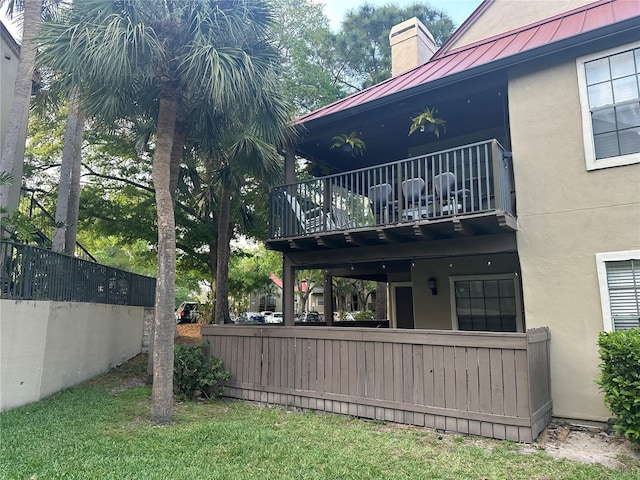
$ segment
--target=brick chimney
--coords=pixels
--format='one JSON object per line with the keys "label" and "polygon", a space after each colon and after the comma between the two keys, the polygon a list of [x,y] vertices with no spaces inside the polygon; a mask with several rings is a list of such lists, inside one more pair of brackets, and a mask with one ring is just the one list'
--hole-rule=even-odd
{"label": "brick chimney", "polygon": [[392,77],[425,63],[433,56],[437,49],[433,36],[422,22],[418,18],[414,17],[394,26],[390,31],[389,38],[391,47],[392,65]]}

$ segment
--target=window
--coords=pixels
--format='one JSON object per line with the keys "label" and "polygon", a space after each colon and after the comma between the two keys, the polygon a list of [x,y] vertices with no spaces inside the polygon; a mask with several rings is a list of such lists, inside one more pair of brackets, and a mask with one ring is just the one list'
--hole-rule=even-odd
{"label": "window", "polygon": [[581,58],[577,60],[582,111],[585,151],[588,170],[640,162],[640,43],[613,51],[601,52],[599,54]]}
{"label": "window", "polygon": [[451,292],[451,304],[453,328],[461,330],[474,331],[523,332],[521,299],[519,285],[517,278],[514,274],[456,277],[450,277]]}
{"label": "window", "polygon": [[316,305],[320,307],[320,306],[324,306],[324,299],[323,295],[317,295],[316,298]]}
{"label": "window", "polygon": [[596,256],[604,326],[605,331],[623,330],[632,328],[640,327],[640,250],[633,251],[603,253]]}

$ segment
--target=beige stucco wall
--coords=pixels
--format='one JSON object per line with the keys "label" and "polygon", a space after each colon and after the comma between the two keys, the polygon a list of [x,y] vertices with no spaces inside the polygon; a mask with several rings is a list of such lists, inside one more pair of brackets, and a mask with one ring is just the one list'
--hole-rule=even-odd
{"label": "beige stucco wall", "polygon": [[526,321],[528,327],[549,326],[551,331],[551,353],[553,412],[556,416],[604,421],[609,415],[595,381],[599,371],[597,345],[598,334],[603,330],[600,295],[596,273],[595,254],[599,252],[630,250],[640,248],[640,164],[590,171],[586,170],[575,58],[569,58],[564,62],[529,72],[524,68],[512,71],[509,83],[509,102],[515,182],[518,207],[518,226],[517,241],[521,267]]}
{"label": "beige stucco wall", "polygon": [[145,307],[60,302],[0,300],[0,411],[33,402],[98,375],[136,355],[141,351]]}
{"label": "beige stucco wall", "polygon": [[[436,329],[452,329],[451,304],[451,295],[449,277],[453,276],[515,273],[519,274],[518,258],[516,254],[498,254],[481,256],[426,260],[416,260],[415,265],[412,269],[412,278],[411,282],[413,291],[414,315],[415,328]],[[427,288],[427,282],[430,277],[434,277],[437,282],[437,295],[433,295],[431,290]]]}
{"label": "beige stucco wall", "polygon": [[[0,41],[0,147],[0,153],[3,149],[13,98],[13,88],[17,73],[17,69],[19,58],[15,49],[10,46],[3,35]],[[16,209],[19,201],[20,187],[23,170],[23,160],[28,118],[28,109],[26,109],[23,119],[18,148],[16,158],[19,159],[14,166],[12,174],[15,181],[11,184],[9,202],[9,209]]]}
{"label": "beige stucco wall", "polygon": [[593,2],[595,0],[493,0],[482,16],[465,31],[449,48],[452,49],[467,45],[486,38],[513,30],[519,27],[531,24],[536,22]]}

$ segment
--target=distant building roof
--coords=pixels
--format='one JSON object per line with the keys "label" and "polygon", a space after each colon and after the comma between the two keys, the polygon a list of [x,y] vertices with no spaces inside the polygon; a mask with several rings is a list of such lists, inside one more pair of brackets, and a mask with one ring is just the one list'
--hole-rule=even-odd
{"label": "distant building roof", "polygon": [[[269,278],[272,280],[275,285],[281,289],[283,288],[283,281],[273,273],[271,273]],[[306,282],[302,282],[302,288],[303,292],[307,292],[307,284]],[[298,291],[298,287],[296,286],[295,285],[294,290],[296,292]]]}
{"label": "distant building roof", "polygon": [[637,17],[640,23],[640,1],[601,0],[532,24],[448,51],[441,55],[437,53],[432,60],[420,66],[295,119],[295,123],[303,123],[356,107],[411,88],[468,71],[481,66],[498,65],[499,61],[519,54],[555,44],[564,40],[610,25]]}

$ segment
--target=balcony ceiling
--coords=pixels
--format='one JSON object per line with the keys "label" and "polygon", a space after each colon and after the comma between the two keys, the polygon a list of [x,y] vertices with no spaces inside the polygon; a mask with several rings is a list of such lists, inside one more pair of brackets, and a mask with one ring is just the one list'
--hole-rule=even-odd
{"label": "balcony ceiling", "polygon": [[[507,117],[508,106],[506,78],[496,74],[490,78],[484,77],[481,82],[468,82],[455,89],[456,94],[452,96],[452,89],[441,89],[409,99],[402,99],[380,108],[359,113],[330,123],[308,124],[296,152],[318,165],[328,167],[332,174],[390,162],[412,156],[411,152],[427,153],[458,145],[496,137],[502,140],[507,135],[508,121]],[[408,136],[412,118],[423,111],[426,107],[438,109],[437,116],[446,121],[446,132],[438,139],[432,133],[418,132]],[[339,149],[331,149],[334,137],[340,134],[355,132],[365,142],[366,150],[363,156],[355,158]]]}

